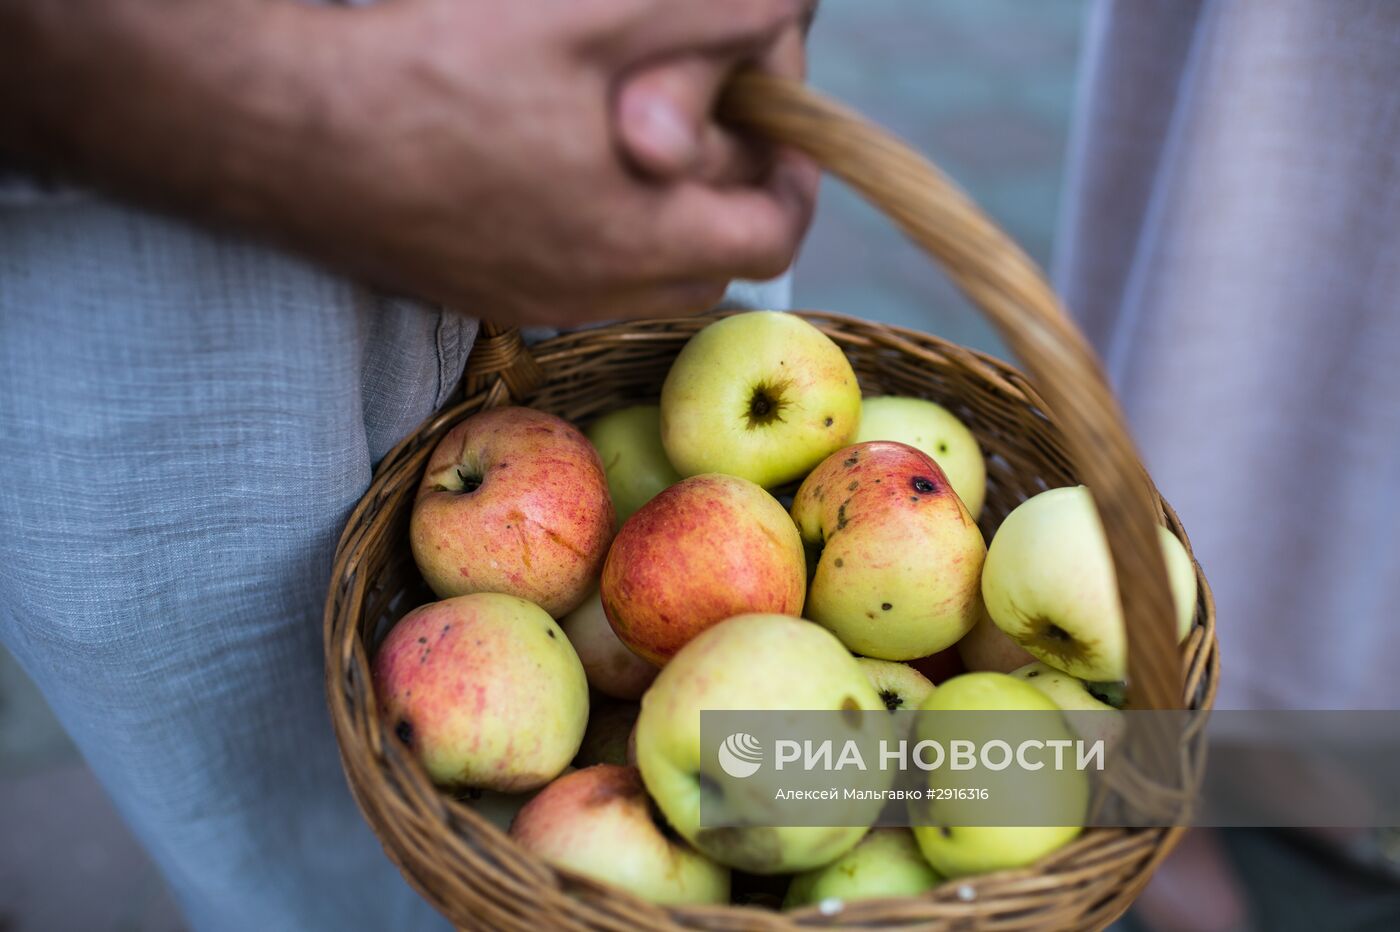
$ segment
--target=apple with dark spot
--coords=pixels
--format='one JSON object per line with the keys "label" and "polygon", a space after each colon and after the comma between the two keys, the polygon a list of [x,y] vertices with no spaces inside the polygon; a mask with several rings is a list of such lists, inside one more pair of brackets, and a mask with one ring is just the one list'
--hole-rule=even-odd
{"label": "apple with dark spot", "polygon": [[924,452],[898,442],[875,441],[846,447],[826,459],[801,484],[791,510],[805,544],[819,555],[807,598],[807,616],[831,629],[855,653],[880,659],[907,660],[924,657],[951,646],[968,632],[981,613],[979,580],[986,549],[980,530],[937,463]]}
{"label": "apple with dark spot", "polygon": [[889,711],[917,710],[934,691],[935,685],[911,664],[861,657],[856,660]]}

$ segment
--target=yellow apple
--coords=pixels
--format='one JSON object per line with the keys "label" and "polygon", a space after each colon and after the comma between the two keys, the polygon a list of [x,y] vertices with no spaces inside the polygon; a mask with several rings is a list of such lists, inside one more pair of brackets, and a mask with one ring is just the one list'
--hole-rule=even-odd
{"label": "yellow apple", "polygon": [[[965,826],[915,825],[913,831],[926,860],[944,877],[955,877],[1026,866],[1075,839],[1083,829],[1081,824],[1033,826],[969,825]],[[1034,687],[1010,675],[989,672],[966,673],[939,685],[920,709],[927,712],[990,711],[1056,712],[1059,706]],[[1081,822],[1088,808],[1089,786],[1085,774],[1071,769],[1054,773],[1045,768],[1032,778],[1021,775],[1018,789],[1024,794],[1036,794],[1067,821]],[[1040,740],[1073,740],[1073,730],[1060,718],[1036,730]],[[947,770],[934,770],[929,773],[929,786],[938,787],[947,775]],[[997,724],[991,720],[984,726],[994,730]]]}
{"label": "yellow apple", "polygon": [[829,865],[796,875],[789,886],[783,905],[787,909],[835,900],[847,901],[916,896],[938,885],[941,879],[923,857],[912,833],[907,828],[877,828],[871,830],[857,846]]}
{"label": "yellow apple", "polygon": [[[1085,681],[1117,681],[1126,679],[1126,635],[1111,559],[1100,519],[1088,488],[1077,486],[1047,490],[1023,502],[1007,516],[994,536],[983,567],[982,592],[987,611],[996,625],[1035,658]],[[1197,591],[1194,565],[1184,546],[1169,530],[1159,527],[1159,534],[1175,606],[1178,639],[1185,639],[1193,621]]]}
{"label": "yellow apple", "polygon": [[[832,634],[810,621],[778,615],[743,615],[721,622],[698,635],[675,655],[643,698],[636,730],[636,756],[645,784],[672,827],[698,849],[719,862],[753,873],[768,874],[805,870],[826,864],[850,850],[867,831],[867,826],[700,828],[701,786],[721,786],[718,760],[701,760],[701,710],[816,710],[881,711],[886,708],[857,662]],[[872,823],[879,809],[869,812]]]}
{"label": "yellow apple", "polygon": [[661,394],[661,439],[670,461],[681,474],[722,473],[746,478],[766,488],[800,478],[830,453],[847,444],[858,426],[861,402],[857,378],[840,348],[816,327],[797,316],[775,311],[758,311],[727,317],[704,328],[688,342],[668,372]]}
{"label": "yellow apple", "polygon": [[857,661],[889,711],[918,709],[934,690],[934,684],[916,669],[905,663],[860,657]]}
{"label": "yellow apple", "polygon": [[1094,695],[1083,681],[1038,661],[1033,661],[1010,674],[1038,689],[1064,711],[1071,713],[1068,717],[1069,723],[1081,737],[1090,740],[1102,738],[1110,748],[1120,738],[1125,726],[1122,716],[1116,708],[1102,701]]}

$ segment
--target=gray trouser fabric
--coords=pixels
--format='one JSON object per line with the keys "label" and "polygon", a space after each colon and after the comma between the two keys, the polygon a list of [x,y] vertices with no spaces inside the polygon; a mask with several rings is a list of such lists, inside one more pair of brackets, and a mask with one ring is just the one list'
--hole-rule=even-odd
{"label": "gray trouser fabric", "polygon": [[[137,835],[156,859],[195,930],[403,930],[440,927],[442,921],[403,883],[352,804],[338,760],[322,693],[321,617],[335,542],[380,456],[444,402],[456,384],[476,333],[476,322],[456,314],[382,297],[272,250],[71,192],[54,196],[0,189],[0,637],[32,676]],[[786,306],[787,279],[734,284],[725,303]]]}
{"label": "gray trouser fabric", "polygon": [[1394,622],[1400,599],[1400,59],[1400,4],[1392,0],[1246,0],[1215,3],[1125,0],[1097,5],[1092,19],[1057,269],[1064,296],[1106,358],[1147,462],[1165,495],[1178,509],[1216,593],[1223,660],[1221,707],[1400,708],[1400,626]]}
{"label": "gray trouser fabric", "polygon": [[0,208],[0,635],[37,683],[169,881],[194,928],[236,930],[404,929],[437,927],[439,920],[402,882],[353,807],[340,769],[322,695],[320,620],[334,543],[350,509],[367,486],[373,462],[444,399],[458,377],[476,329],[466,318],[376,296],[290,258],[144,214],[76,198]]}

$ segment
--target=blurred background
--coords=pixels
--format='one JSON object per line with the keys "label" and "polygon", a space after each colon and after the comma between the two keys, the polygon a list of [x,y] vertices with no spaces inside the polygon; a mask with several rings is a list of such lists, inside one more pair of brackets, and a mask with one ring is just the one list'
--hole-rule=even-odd
{"label": "blurred background", "polygon": [[[906,138],[940,164],[1040,263],[1048,263],[1053,243],[1086,0],[826,0],[811,39],[811,81]],[[163,932],[181,928],[177,913],[155,872],[21,670],[0,649],[0,932],[68,930]],[[881,217],[836,183],[824,186],[818,217],[796,269],[795,306],[830,309],[925,330],[995,354],[1003,351],[994,334],[927,261]],[[1232,833],[1229,844],[1258,905],[1259,929],[1400,928],[1400,894],[1386,881],[1343,872],[1307,849],[1258,833]]]}

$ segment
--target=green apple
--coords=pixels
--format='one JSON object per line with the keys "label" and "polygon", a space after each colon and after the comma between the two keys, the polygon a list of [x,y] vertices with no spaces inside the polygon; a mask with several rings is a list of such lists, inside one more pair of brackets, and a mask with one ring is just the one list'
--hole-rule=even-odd
{"label": "green apple", "polygon": [[669,461],[661,442],[660,425],[660,408],[656,405],[636,405],[607,413],[596,420],[587,428],[586,435],[599,452],[604,468],[611,498],[620,524],[659,492],[682,478]]}
{"label": "green apple", "polygon": [[804,614],[832,630],[854,653],[886,660],[911,660],[929,656],[953,645],[968,632],[982,612],[978,580],[986,549],[980,530],[938,466],[927,454],[903,443],[879,441],[848,446],[827,458],[804,480],[790,509],[805,545],[821,552],[810,584]]}
{"label": "green apple", "polygon": [[916,669],[905,663],[860,657],[857,661],[889,711],[918,709],[934,690],[934,684]]}
{"label": "green apple", "polygon": [[[1071,725],[1084,738],[1090,740],[1103,738],[1110,746],[1118,740],[1124,727],[1123,718],[1117,709],[1097,698],[1083,681],[1038,661],[1034,661],[1009,674],[1030,684],[1043,693],[1064,711],[1072,713],[1068,718]],[[1096,713],[1091,716],[1077,713]]]}
{"label": "green apple", "polygon": [[553,782],[521,809],[511,826],[510,835],[524,849],[554,866],[616,886],[651,902],[668,905],[728,903],[730,887],[730,872],[682,842],[669,836],[653,819],[637,768],[602,764],[580,770]]}
{"label": "green apple", "polygon": [[[643,698],[636,733],[636,756],[646,786],[672,827],[698,849],[721,863],[753,873],[768,874],[807,870],[830,862],[854,847],[867,830],[865,826],[700,828],[700,799],[704,788],[725,786],[717,760],[701,760],[701,710],[882,710],[886,708],[857,662],[832,634],[810,621],[779,615],[740,615],[701,632],[672,658]],[[869,812],[871,823],[879,813],[877,807]]]}
{"label": "green apple", "polygon": [[856,376],[840,348],[816,327],[795,315],[772,311],[755,311],[725,318],[704,328],[688,342],[668,372],[661,394],[661,438],[669,460],[683,476],[715,472],[743,477],[768,488],[800,478],[829,454],[850,442],[860,420],[861,400]]}
{"label": "green apple", "polygon": [[[1080,824],[1061,826],[1011,826],[989,825],[946,826],[931,824],[914,826],[913,832],[926,859],[944,877],[955,877],[1026,866],[1073,840],[1083,830]],[[1057,712],[1058,706],[1035,687],[1008,674],[977,672],[960,675],[938,686],[920,710],[932,712],[987,711]],[[1019,794],[1036,794],[1069,819],[1081,823],[1089,802],[1089,784],[1084,774],[1075,770],[1052,772],[1046,768],[1033,781],[1020,773],[1014,786]],[[1036,737],[1041,740],[1073,740],[1073,732],[1060,716],[1044,727],[1036,726]],[[930,771],[929,786],[938,788],[949,775],[948,769]],[[986,722],[990,737],[998,737],[996,720]],[[923,722],[919,731],[927,736]]]}
{"label": "green apple", "polygon": [[905,828],[875,828],[856,847],[829,865],[796,875],[789,886],[783,906],[788,909],[834,900],[848,901],[915,896],[940,884],[940,878],[924,858],[911,831]]}
{"label": "green apple", "polygon": [[[1023,502],[1007,516],[993,538],[983,569],[982,590],[987,612],[1000,629],[1037,659],[1086,681],[1114,681],[1126,679],[1126,640],[1121,606],[1105,535],[1089,490],[1082,486],[1049,489]],[[1165,528],[1158,529],[1175,605],[1178,639],[1185,639],[1193,621],[1197,591],[1194,564],[1182,543]]]}
{"label": "green apple", "polygon": [[495,593],[476,593],[426,605],[411,611],[394,626],[374,657],[373,676],[380,712],[387,729],[410,748],[433,780],[440,785],[517,792],[539,787],[559,774],[577,754],[589,716],[588,684],[580,660],[557,623],[540,607],[517,597]]}
{"label": "green apple", "polygon": [[956,645],[956,650],[966,670],[970,672],[984,671],[1010,673],[1036,660],[997,626],[985,612],[985,606],[982,614],[972,628]]}
{"label": "green apple", "polygon": [[984,459],[975,436],[959,419],[943,406],[923,399],[891,396],[882,396],[863,399],[860,424],[854,442],[885,440],[902,442],[921,450],[933,458],[945,472],[951,485],[974,519],[980,514],[985,496],[986,468]]}

